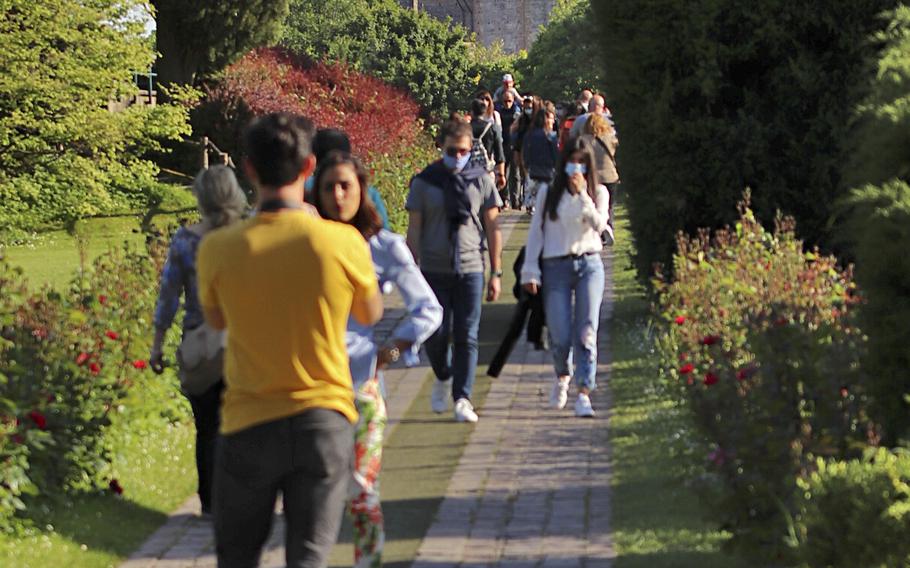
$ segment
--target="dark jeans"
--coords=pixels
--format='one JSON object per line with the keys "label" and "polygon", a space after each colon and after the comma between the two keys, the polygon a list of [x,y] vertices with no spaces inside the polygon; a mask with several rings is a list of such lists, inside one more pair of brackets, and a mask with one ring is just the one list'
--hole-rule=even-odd
{"label": "dark jeans", "polygon": [[[474,381],[478,357],[478,337],[484,281],[483,272],[460,274],[423,273],[443,309],[443,320],[441,326],[425,343],[426,352],[437,379],[443,381],[453,378],[452,394],[455,401],[464,398],[470,398]],[[450,345],[450,335],[454,345]]]}
{"label": "dark jeans", "polygon": [[191,405],[194,418],[196,433],[196,462],[198,478],[198,492],[203,513],[210,513],[212,509],[212,494],[216,447],[220,425],[220,407],[221,397],[224,387],[224,381],[220,381],[199,395],[186,395]]}
{"label": "dark jeans", "polygon": [[329,555],[338,535],[352,473],[354,449],[354,426],[340,413],[325,409],[313,409],[303,413],[252,427],[220,438],[217,454],[215,484],[215,535],[219,568],[250,568],[258,566],[262,549],[269,535],[277,495],[280,489],[283,497],[286,526],[286,560],[288,568],[321,568],[327,566]]}

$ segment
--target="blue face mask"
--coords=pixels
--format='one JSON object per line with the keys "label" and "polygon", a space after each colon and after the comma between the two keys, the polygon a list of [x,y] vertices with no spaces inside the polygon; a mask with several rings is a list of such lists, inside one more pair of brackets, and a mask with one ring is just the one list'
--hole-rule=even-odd
{"label": "blue face mask", "polygon": [[451,156],[444,153],[442,158],[444,166],[448,169],[457,172],[459,172],[467,166],[471,156],[470,152],[469,152],[462,156]]}
{"label": "blue face mask", "polygon": [[577,173],[585,176],[587,172],[587,168],[585,164],[576,163],[572,162],[567,162],[565,165],[565,172],[568,177],[571,177]]}

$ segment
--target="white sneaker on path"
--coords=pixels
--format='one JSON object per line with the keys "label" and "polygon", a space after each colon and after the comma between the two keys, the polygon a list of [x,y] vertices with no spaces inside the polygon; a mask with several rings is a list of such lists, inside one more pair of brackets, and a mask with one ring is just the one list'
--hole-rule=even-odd
{"label": "white sneaker on path", "polygon": [[596,416],[590,400],[590,397],[586,394],[580,393],[575,403],[574,409],[576,417],[583,417],[587,418]]}
{"label": "white sneaker on path", "polygon": [[464,397],[455,402],[454,412],[455,420],[458,422],[463,422],[476,423],[478,420],[478,416],[474,410],[470,401]]}
{"label": "white sneaker on path", "polygon": [[552,387],[549,402],[552,409],[562,409],[567,405],[568,392],[570,381],[570,377],[561,378],[557,377]]}
{"label": "white sneaker on path", "polygon": [[438,413],[444,413],[448,408],[448,402],[451,396],[451,392],[453,380],[451,378],[445,381],[434,379],[434,383],[431,396],[431,407],[433,412]]}

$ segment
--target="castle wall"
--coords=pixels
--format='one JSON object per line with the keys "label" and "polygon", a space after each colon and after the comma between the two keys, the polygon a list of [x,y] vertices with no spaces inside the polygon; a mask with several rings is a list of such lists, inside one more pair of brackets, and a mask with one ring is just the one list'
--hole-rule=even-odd
{"label": "castle wall", "polygon": [[[500,40],[506,53],[530,48],[541,26],[546,24],[556,0],[419,0],[419,8],[439,19],[449,17],[476,33],[480,42],[490,46]],[[403,6],[412,7],[411,0],[400,0]]]}

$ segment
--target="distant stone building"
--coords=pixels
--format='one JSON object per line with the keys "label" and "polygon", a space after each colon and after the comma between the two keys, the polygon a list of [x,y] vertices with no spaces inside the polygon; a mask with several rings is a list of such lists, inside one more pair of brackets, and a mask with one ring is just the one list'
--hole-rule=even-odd
{"label": "distant stone building", "polygon": [[418,8],[441,20],[451,17],[453,21],[476,33],[479,41],[488,46],[500,40],[506,52],[516,52],[523,49],[529,49],[542,25],[546,24],[557,0],[416,0],[400,0],[402,5],[411,8],[416,4]]}

